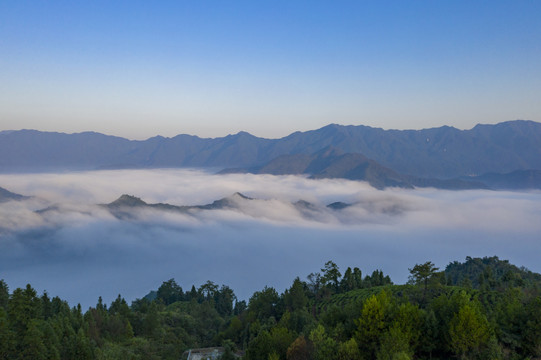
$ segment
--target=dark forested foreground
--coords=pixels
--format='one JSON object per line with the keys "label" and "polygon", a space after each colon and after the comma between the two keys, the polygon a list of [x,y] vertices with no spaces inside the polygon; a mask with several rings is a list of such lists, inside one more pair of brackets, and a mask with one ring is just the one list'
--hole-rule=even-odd
{"label": "dark forested foreground", "polygon": [[393,285],[390,278],[378,270],[365,277],[359,268],[348,268],[342,273],[332,261],[327,262],[319,273],[311,273],[304,282],[297,277],[283,295],[268,287],[254,293],[248,302],[237,300],[232,289],[209,282],[185,292],[173,279],[163,283],[157,291],[135,301],[130,305],[120,296],[108,306],[99,299],[98,304],[84,313],[80,306],[72,308],[58,297],[50,298],[47,293],[39,296],[31,286],[9,292],[6,282],[0,281],[0,359],[181,359],[185,350],[199,347],[224,346],[226,350],[222,358],[231,359],[242,350],[246,359],[492,359],[517,359],[541,357],[541,276],[496,258],[467,258],[464,263],[453,262],[440,272],[431,262],[415,265],[410,270],[410,282],[405,285]]}

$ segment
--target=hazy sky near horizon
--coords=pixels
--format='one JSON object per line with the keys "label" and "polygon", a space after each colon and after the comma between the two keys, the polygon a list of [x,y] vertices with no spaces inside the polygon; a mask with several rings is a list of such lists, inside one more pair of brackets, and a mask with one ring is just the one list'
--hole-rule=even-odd
{"label": "hazy sky near horizon", "polygon": [[330,123],[365,125],[386,128],[415,129],[448,125],[467,130],[478,123],[493,123],[516,119],[541,120],[539,97],[541,90],[541,1],[162,1],[158,2],[136,1],[6,1],[0,2],[0,130],[28,128],[50,131],[77,132],[90,130],[136,139],[185,133],[208,137],[222,136],[244,130],[261,137],[281,137],[297,130],[315,129]]}

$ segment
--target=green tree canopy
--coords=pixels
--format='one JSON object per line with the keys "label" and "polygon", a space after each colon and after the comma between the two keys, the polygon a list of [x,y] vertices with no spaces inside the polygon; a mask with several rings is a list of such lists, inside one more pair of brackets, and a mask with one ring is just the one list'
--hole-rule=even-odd
{"label": "green tree canopy", "polygon": [[427,288],[429,279],[436,274],[439,269],[430,261],[420,264],[416,264],[412,269],[408,269],[410,273],[409,281],[416,284],[423,284],[425,289]]}
{"label": "green tree canopy", "polygon": [[294,281],[290,289],[286,290],[284,294],[284,301],[287,309],[292,312],[298,310],[305,308],[308,300],[306,295],[305,290],[304,284],[300,280],[298,276]]}
{"label": "green tree canopy", "polygon": [[157,294],[157,298],[163,301],[164,305],[168,305],[183,299],[183,292],[182,288],[178,285],[174,279],[170,279],[167,281],[163,282],[161,286],[158,289]]}
{"label": "green tree canopy", "polygon": [[340,281],[342,275],[339,270],[338,266],[332,261],[327,261],[323,269],[321,269],[322,273],[322,281],[323,285],[329,286],[335,293],[338,292]]}
{"label": "green tree canopy", "polygon": [[459,312],[453,317],[450,323],[449,331],[451,342],[450,344],[455,354],[463,359],[468,359],[470,354],[488,341],[490,333],[488,321],[484,315],[482,315],[478,309],[470,304],[466,304],[460,308]]}

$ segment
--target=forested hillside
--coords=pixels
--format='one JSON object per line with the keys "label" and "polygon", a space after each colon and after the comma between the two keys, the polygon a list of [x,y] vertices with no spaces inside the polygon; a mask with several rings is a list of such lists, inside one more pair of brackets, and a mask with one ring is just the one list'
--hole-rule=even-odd
{"label": "forested hillside", "polygon": [[326,262],[320,272],[310,274],[302,281],[299,277],[281,294],[269,286],[255,292],[247,302],[237,299],[231,288],[208,281],[197,289],[194,285],[187,292],[173,279],[167,280],[155,291],[129,305],[120,295],[108,306],[100,298],[96,306],[84,312],[80,306],[70,307],[65,301],[47,294],[38,295],[30,285],[10,291],[5,281],[0,281],[0,359],[180,359],[188,348],[212,346],[225,346],[224,359],[232,359],[234,351],[241,350],[246,359],[511,359],[535,358],[541,356],[541,276],[496,258],[467,258],[465,263],[453,262],[442,272],[430,262],[415,265],[409,270],[410,280],[406,285],[393,285],[391,279],[378,270],[366,276],[358,267],[347,268],[343,273],[333,261]]}

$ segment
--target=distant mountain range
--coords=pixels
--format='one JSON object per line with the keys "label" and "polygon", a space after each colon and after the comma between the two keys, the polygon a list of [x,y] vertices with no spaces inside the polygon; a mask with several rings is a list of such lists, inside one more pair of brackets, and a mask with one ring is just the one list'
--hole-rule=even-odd
{"label": "distant mountain range", "polygon": [[[212,167],[217,169],[234,168],[267,173],[289,173],[308,174],[315,178],[324,177],[342,177],[356,179],[362,175],[376,187],[395,186],[426,186],[447,187],[451,183],[439,181],[453,179],[450,188],[492,187],[517,188],[530,187],[539,188],[539,174],[536,170],[541,170],[541,122],[518,120],[491,125],[478,125],[468,131],[446,126],[420,130],[386,130],[364,126],[344,126],[332,124],[313,131],[297,132],[279,139],[258,138],[245,132],[212,139],[180,134],[172,138],[154,137],[144,141],[137,141],[91,132],[72,134],[56,133],[27,130],[0,132],[0,172],[58,170],[182,167]],[[323,156],[330,149],[330,154]]]}
{"label": "distant mountain range", "polygon": [[280,156],[261,166],[244,169],[224,169],[219,173],[244,173],[286,175],[309,175],[312,179],[333,178],[366,181],[375,188],[380,189],[391,187],[411,188],[418,187],[431,187],[447,189],[486,189],[490,187],[474,178],[454,179],[448,179],[422,178],[401,174],[357,153],[345,153],[333,147],[328,147],[311,155],[300,154]]}
{"label": "distant mountain range", "polygon": [[[211,203],[202,205],[173,205],[165,203],[149,204],[145,202],[141,199],[132,195],[124,194],[116,200],[108,204],[101,205],[109,210],[110,213],[120,220],[137,220],[139,215],[138,210],[149,210],[175,212],[196,216],[200,211],[231,210],[236,211],[247,215],[254,216],[254,207],[266,208],[272,206],[270,201],[276,201],[293,209],[303,218],[309,220],[324,220],[329,215],[339,215],[343,209],[350,208],[362,209],[361,213],[368,212],[372,214],[384,214],[387,216],[397,216],[402,214],[407,208],[403,205],[392,202],[382,203],[373,199],[358,200],[350,203],[340,202],[335,202],[327,204],[319,204],[300,199],[294,202],[290,202],[285,200],[271,199],[262,199],[252,198],[238,192],[229,196],[216,200]],[[356,221],[360,221],[361,217],[354,212],[351,214]],[[347,219],[342,219],[342,221],[347,221]]]}
{"label": "distant mountain range", "polygon": [[[136,196],[124,194],[111,203],[96,205],[105,209],[116,218],[123,221],[138,221],[146,219],[150,212],[176,213],[201,219],[201,215],[208,211],[226,210],[256,218],[278,219],[285,220],[282,216],[265,210],[277,205],[286,210],[288,215],[284,218],[290,221],[289,216],[296,213],[294,217],[312,221],[322,222],[337,221],[344,223],[356,223],[367,221],[366,214],[375,215],[383,215],[387,217],[401,216],[408,208],[403,204],[386,200],[368,199],[357,200],[350,203],[340,202],[334,202],[327,204],[315,203],[300,199],[294,202],[283,199],[270,199],[252,198],[237,192],[229,196],[216,200],[209,204],[195,205],[174,205],[166,203],[148,203]],[[55,204],[34,212],[46,220],[50,214],[61,213],[69,213],[80,212],[87,213],[87,209],[78,209],[60,204]]]}
{"label": "distant mountain range", "polygon": [[[114,201],[104,204],[82,204],[82,206],[67,202],[51,202],[43,198],[18,195],[2,189],[0,195],[7,194],[3,202],[11,202],[11,209],[26,209],[26,220],[16,216],[6,223],[0,223],[0,236],[20,231],[27,232],[30,237],[48,232],[53,232],[65,225],[62,219],[87,218],[110,220],[106,212],[121,221],[140,223],[154,222],[158,217],[168,224],[193,224],[192,221],[213,221],[217,219],[232,219],[240,216],[267,221],[299,224],[299,220],[321,223],[359,225],[357,224],[390,221],[410,210],[409,204],[391,195],[379,198],[370,196],[362,198],[356,196],[347,202],[335,201],[321,202],[317,200],[291,199],[287,197],[253,198],[238,192],[205,204],[187,205],[175,205],[167,203],[148,203],[136,196],[124,194]],[[44,205],[36,210],[35,206],[40,203]],[[37,200],[30,203],[24,203],[30,199]]]}
{"label": "distant mountain range", "polygon": [[[318,213],[338,211],[353,206],[363,208],[372,212],[380,212],[389,215],[400,215],[404,210],[401,206],[391,203],[377,205],[373,199],[358,200],[350,203],[340,202],[333,202],[326,205],[312,203],[301,199],[294,202],[290,202],[286,200],[272,199],[259,199],[249,197],[239,192],[237,192],[229,196],[216,200],[211,203],[199,205],[174,205],[167,203],[147,203],[140,198],[133,195],[123,194],[117,199],[110,203],[96,205],[108,210],[112,215],[121,220],[126,220],[137,219],[138,214],[137,210],[150,210],[172,212],[180,213],[188,215],[195,215],[201,211],[224,210],[235,210],[249,215],[253,209],[249,204],[258,203],[263,207],[270,206],[268,201],[277,201],[283,204],[288,204],[306,218],[314,219]],[[45,215],[51,212],[66,212],[77,211],[70,207],[65,207],[61,204],[54,204],[49,206],[35,211],[37,215]],[[0,187],[0,202],[5,201],[22,201],[30,199],[32,197],[12,193]]]}

